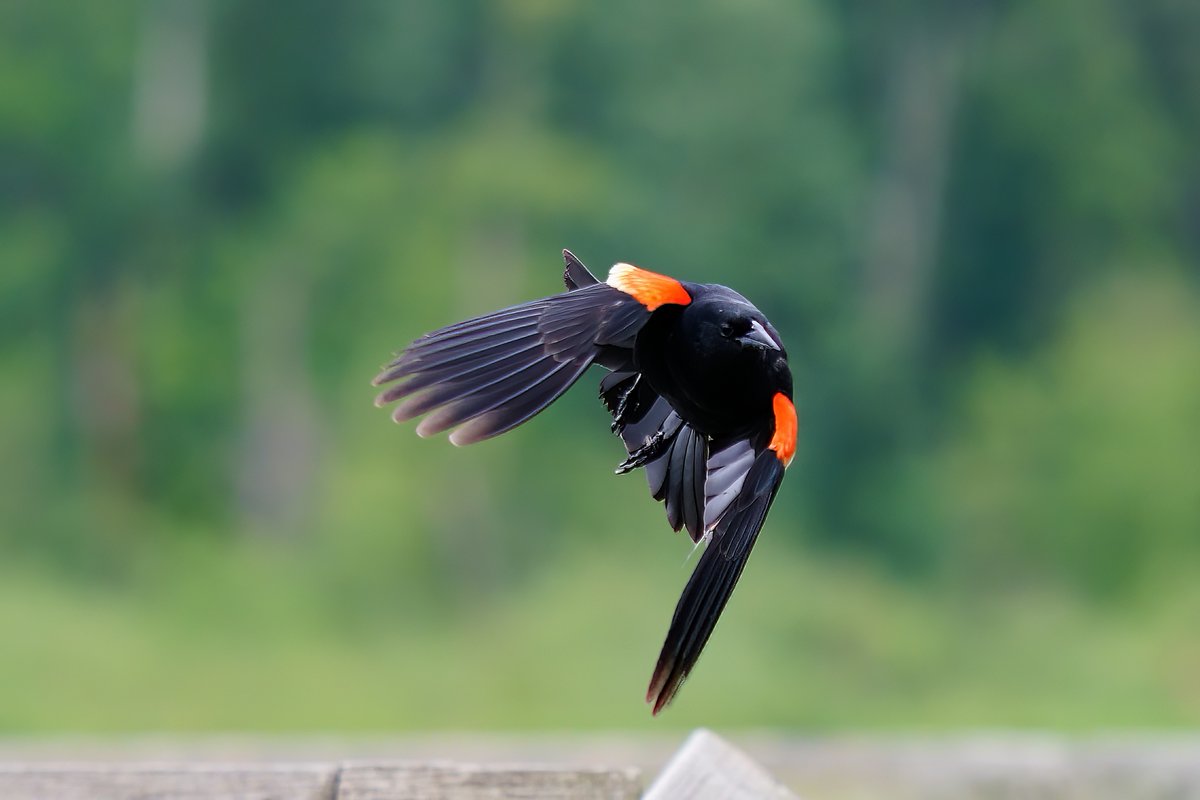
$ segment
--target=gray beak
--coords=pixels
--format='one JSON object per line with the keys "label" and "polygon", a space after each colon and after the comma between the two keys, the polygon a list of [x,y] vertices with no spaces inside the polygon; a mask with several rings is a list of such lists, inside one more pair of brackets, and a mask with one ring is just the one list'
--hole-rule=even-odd
{"label": "gray beak", "polygon": [[745,345],[757,347],[762,349],[779,351],[781,348],[780,344],[772,337],[762,324],[752,319],[750,331],[738,338]]}

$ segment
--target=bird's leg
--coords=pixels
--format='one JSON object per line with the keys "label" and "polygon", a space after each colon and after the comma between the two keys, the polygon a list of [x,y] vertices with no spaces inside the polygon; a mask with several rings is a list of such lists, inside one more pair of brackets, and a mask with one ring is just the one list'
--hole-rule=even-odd
{"label": "bird's leg", "polygon": [[615,470],[616,474],[623,474],[643,466],[663,454],[671,439],[660,429],[641,446],[632,452]]}
{"label": "bird's leg", "polygon": [[619,433],[623,428],[625,424],[624,416],[629,407],[630,400],[638,386],[642,377],[640,373],[634,375],[634,378],[621,390],[615,410],[613,411],[614,417],[611,428],[613,433]]}

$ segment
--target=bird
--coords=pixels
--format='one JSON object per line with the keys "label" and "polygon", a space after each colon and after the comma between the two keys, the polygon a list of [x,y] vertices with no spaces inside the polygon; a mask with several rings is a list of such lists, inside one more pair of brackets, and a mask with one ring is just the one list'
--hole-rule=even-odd
{"label": "bird", "polygon": [[791,371],[779,333],[750,301],[725,285],[689,283],[626,263],[616,263],[602,282],[570,250],[563,250],[565,291],[459,322],[425,334],[400,351],[372,381],[383,388],[374,400],[379,407],[395,403],[391,418],[400,423],[422,417],[415,430],[422,438],[450,430],[449,440],[459,447],[500,435],[531,419],[569,389],[594,364],[609,371],[600,382],[600,398],[612,417],[611,429],[624,443],[626,457],[615,469],[619,475],[643,468],[653,498],[664,503],[668,523],[675,532],[686,528],[691,539],[705,548],[678,601],[645,696],[655,717],[670,703],[693,668],[738,581],[796,449],[798,426]]}

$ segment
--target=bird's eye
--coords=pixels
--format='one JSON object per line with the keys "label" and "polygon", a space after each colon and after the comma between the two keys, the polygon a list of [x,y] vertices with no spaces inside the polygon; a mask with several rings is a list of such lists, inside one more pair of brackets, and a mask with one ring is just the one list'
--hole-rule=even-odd
{"label": "bird's eye", "polygon": [[720,325],[720,331],[722,336],[726,338],[731,338],[734,333],[734,326],[732,322],[728,321],[723,321]]}

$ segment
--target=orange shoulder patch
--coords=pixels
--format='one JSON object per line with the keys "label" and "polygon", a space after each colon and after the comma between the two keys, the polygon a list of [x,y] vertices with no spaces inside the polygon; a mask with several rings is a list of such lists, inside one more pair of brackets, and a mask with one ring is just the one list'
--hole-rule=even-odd
{"label": "orange shoulder patch", "polygon": [[783,463],[786,468],[791,462],[795,454],[798,430],[798,421],[796,409],[791,400],[783,392],[777,392],[773,397],[774,431],[769,447]]}
{"label": "orange shoulder patch", "polygon": [[608,285],[633,297],[652,311],[665,304],[688,305],[692,298],[680,282],[670,277],[639,268],[625,263],[618,263],[611,268],[607,280]]}

